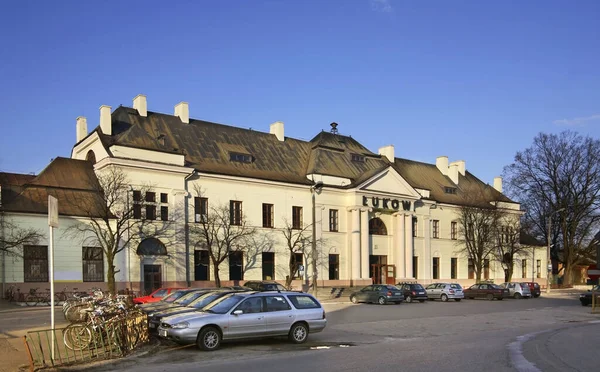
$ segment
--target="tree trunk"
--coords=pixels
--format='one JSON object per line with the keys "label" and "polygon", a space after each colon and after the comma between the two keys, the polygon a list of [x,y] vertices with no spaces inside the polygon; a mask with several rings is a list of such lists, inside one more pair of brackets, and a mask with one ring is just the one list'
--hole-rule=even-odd
{"label": "tree trunk", "polygon": [[507,282],[511,282],[513,273],[513,271],[509,266],[504,272],[504,281]]}
{"label": "tree trunk", "polygon": [[477,264],[475,268],[476,282],[476,283],[480,283],[481,281],[483,267],[481,264]]}
{"label": "tree trunk", "polygon": [[563,281],[562,283],[564,287],[565,286],[571,285],[573,281],[573,266],[572,264],[566,263],[564,266]]}
{"label": "tree trunk", "polygon": [[108,292],[114,295],[116,294],[115,277],[115,273],[114,258],[112,257],[107,257],[108,265],[107,274],[107,278]]}
{"label": "tree trunk", "polygon": [[221,287],[221,283],[219,271],[219,265],[217,264],[213,264],[214,268],[215,286],[219,288]]}

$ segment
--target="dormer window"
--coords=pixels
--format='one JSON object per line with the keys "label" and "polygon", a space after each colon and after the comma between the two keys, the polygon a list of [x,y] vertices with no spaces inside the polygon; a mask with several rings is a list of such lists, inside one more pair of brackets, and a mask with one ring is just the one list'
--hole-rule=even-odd
{"label": "dormer window", "polygon": [[235,153],[231,152],[233,153],[230,153],[230,161],[240,162],[245,163],[252,163],[253,158],[252,157],[252,156],[248,154]]}
{"label": "dormer window", "polygon": [[452,187],[445,187],[445,193],[448,194],[456,194],[457,190],[456,188]]}
{"label": "dormer window", "polygon": [[365,161],[365,157],[363,155],[355,154],[351,154],[351,160],[354,162],[360,162],[364,163]]}

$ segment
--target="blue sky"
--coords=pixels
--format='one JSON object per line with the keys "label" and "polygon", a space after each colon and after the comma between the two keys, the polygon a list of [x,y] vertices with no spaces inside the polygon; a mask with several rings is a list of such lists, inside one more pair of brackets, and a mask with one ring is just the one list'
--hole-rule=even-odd
{"label": "blue sky", "polygon": [[0,105],[2,112],[0,139],[0,171],[39,172],[54,156],[68,156],[75,141],[75,117],[86,116],[90,130],[99,123],[99,105],[130,106],[133,97],[142,92],[148,96],[148,110],[171,113],[176,102],[189,101],[191,117],[267,132],[272,121],[285,121],[285,135],[307,140],[337,121],[340,133],[351,135],[373,151],[384,145],[395,144],[396,156],[434,164],[436,156],[447,155],[451,161],[464,159],[468,170],[489,184],[518,151],[530,146],[536,133],[569,129],[598,138],[600,133],[600,1],[508,1],[270,0],[169,1],[31,1],[6,2],[0,15]]}

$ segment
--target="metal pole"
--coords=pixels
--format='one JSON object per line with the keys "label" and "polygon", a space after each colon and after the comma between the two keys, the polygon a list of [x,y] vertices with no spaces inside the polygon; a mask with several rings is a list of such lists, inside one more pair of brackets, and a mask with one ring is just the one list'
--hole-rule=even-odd
{"label": "metal pole", "polygon": [[546,281],[547,285],[546,289],[546,293],[550,293],[550,278],[552,273],[551,270],[551,224],[552,214],[549,215],[548,224],[547,249],[547,276]]}
{"label": "metal pole", "polygon": [[312,197],[312,257],[312,266],[313,272],[312,277],[313,295],[317,297],[317,259],[316,254],[317,256],[316,247],[316,203],[315,199],[316,189],[313,187],[311,187]]}
{"label": "metal pole", "polygon": [[54,290],[54,238],[53,233],[54,227],[50,226],[49,229],[49,263],[50,271],[49,269],[50,289],[50,294],[51,322],[52,338],[51,357],[53,361],[55,358],[55,331],[54,333],[55,325],[55,306],[54,299],[55,301]]}

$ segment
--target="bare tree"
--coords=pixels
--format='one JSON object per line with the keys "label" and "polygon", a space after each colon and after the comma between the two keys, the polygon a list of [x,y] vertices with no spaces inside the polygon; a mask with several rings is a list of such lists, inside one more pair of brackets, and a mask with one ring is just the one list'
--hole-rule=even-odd
{"label": "bare tree", "polygon": [[493,226],[493,238],[495,242],[494,257],[497,262],[501,265],[504,270],[504,281],[509,283],[512,279],[516,257],[525,257],[529,255],[528,249],[520,244],[521,229],[519,217],[513,214],[513,215],[499,211],[499,218],[497,224]]}
{"label": "bare tree", "polygon": [[475,272],[476,281],[480,283],[486,259],[494,258],[495,242],[495,238],[494,230],[499,218],[499,214],[497,209],[494,205],[484,206],[480,206],[462,205],[459,209],[457,221],[459,233],[464,237],[464,241],[457,241],[457,253],[461,254],[472,261]]}
{"label": "bare tree", "polygon": [[6,217],[4,212],[0,209],[0,253],[8,255],[19,255],[24,245],[32,245],[37,243],[42,238],[42,234],[37,229],[26,227],[21,227]]}
{"label": "bare tree", "polygon": [[[189,229],[190,241],[195,246],[204,248],[208,251],[209,257],[214,269],[215,285],[221,287],[221,282],[219,271],[220,264],[230,257],[233,253],[242,252],[250,248],[250,244],[253,238],[257,233],[257,229],[249,225],[244,215],[239,210],[239,214],[231,208],[231,205],[223,204],[209,207],[207,213],[199,218],[198,223],[190,224]],[[204,195],[200,187],[195,187],[195,191],[198,196]]]}
{"label": "bare tree", "polygon": [[256,268],[258,265],[258,257],[264,252],[272,252],[275,245],[275,242],[271,233],[267,232],[263,234],[259,234],[257,230],[257,233],[251,235],[246,238],[245,248],[243,252],[244,264],[244,273],[249,270]]}
{"label": "bare tree", "polygon": [[115,276],[120,270],[115,267],[115,259],[117,255],[129,246],[131,242],[147,236],[160,237],[172,233],[174,237],[177,233],[172,230],[172,224],[176,219],[171,215],[167,221],[156,220],[157,215],[141,217],[141,209],[145,201],[150,186],[139,187],[132,196],[130,183],[125,174],[120,168],[111,167],[97,175],[97,181],[90,180],[91,193],[89,198],[81,200],[66,201],[75,203],[84,211],[86,219],[68,228],[65,232],[66,236],[78,237],[85,239],[91,239],[102,248],[107,264],[107,282],[109,292],[116,293]]}
{"label": "bare tree", "polygon": [[[589,137],[584,137],[574,132],[566,131],[557,135],[541,133],[535,137],[532,146],[516,154],[513,163],[505,167],[504,175],[507,180],[508,191],[515,199],[519,200],[528,212],[525,217],[528,222],[532,224],[534,237],[552,246],[552,258],[564,264],[564,284],[572,284],[572,272],[576,266],[587,263],[594,255],[593,239],[600,226],[600,216],[598,212],[600,205],[600,141]],[[548,231],[549,219],[552,219],[552,231]]]}
{"label": "bare tree", "polygon": [[285,288],[291,288],[292,282],[298,275],[301,263],[297,259],[297,254],[302,254],[306,263],[310,257],[309,249],[312,245],[310,234],[312,223],[301,228],[296,227],[287,220],[284,220],[284,228],[281,230],[285,240],[286,248],[289,254],[288,267],[288,271],[286,274]]}

